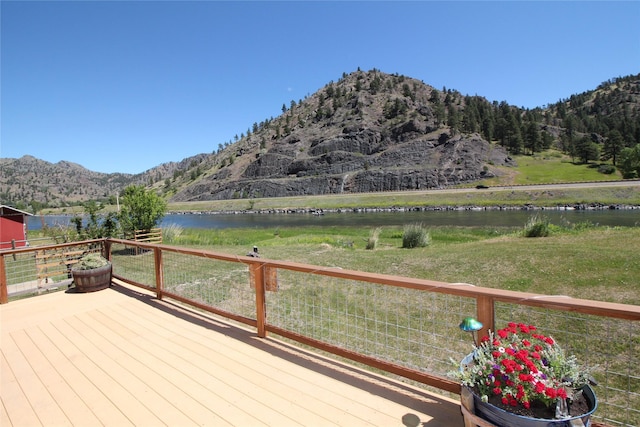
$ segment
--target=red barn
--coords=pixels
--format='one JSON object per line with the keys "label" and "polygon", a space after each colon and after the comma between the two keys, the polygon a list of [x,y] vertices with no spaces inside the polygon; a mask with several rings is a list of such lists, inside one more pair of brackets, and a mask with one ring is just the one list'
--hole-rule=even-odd
{"label": "red barn", "polygon": [[27,222],[26,217],[32,214],[4,205],[0,205],[0,250],[5,249],[10,249],[14,247],[23,247],[27,245]]}

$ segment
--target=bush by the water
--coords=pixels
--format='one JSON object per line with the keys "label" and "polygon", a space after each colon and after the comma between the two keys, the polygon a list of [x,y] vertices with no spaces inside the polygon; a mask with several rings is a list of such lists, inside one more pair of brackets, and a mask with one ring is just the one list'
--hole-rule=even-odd
{"label": "bush by the water", "polygon": [[371,230],[370,234],[367,240],[366,247],[367,250],[372,250],[376,248],[377,246],[381,229],[382,228],[378,227],[372,230]]}
{"label": "bush by the water", "polygon": [[550,222],[548,217],[541,215],[536,214],[531,216],[527,222],[524,227],[523,233],[524,237],[545,237],[549,236],[550,232]]}
{"label": "bush by the water", "polygon": [[411,248],[424,247],[428,246],[431,242],[431,236],[422,224],[409,224],[404,226],[404,229],[402,239],[402,248]]}
{"label": "bush by the water", "polygon": [[164,241],[173,243],[183,233],[184,229],[183,227],[175,223],[171,223],[164,227],[162,231]]}

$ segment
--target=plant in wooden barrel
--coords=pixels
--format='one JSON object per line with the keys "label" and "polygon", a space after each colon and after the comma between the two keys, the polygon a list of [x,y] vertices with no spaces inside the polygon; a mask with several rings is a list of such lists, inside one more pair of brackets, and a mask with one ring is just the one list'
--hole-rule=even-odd
{"label": "plant in wooden barrel", "polygon": [[597,399],[590,385],[590,375],[588,370],[580,366],[575,356],[566,354],[553,338],[539,333],[535,326],[522,324],[510,323],[506,327],[481,338],[473,352],[463,359],[462,363],[453,361],[459,368],[449,374],[461,381],[462,389],[461,397],[466,418],[477,417],[499,427],[565,427],[590,424],[591,416],[597,407]]}
{"label": "plant in wooden barrel", "polygon": [[91,253],[82,257],[71,269],[73,279],[76,291],[81,292],[91,292],[101,290],[110,286],[112,275],[112,264],[99,253]]}

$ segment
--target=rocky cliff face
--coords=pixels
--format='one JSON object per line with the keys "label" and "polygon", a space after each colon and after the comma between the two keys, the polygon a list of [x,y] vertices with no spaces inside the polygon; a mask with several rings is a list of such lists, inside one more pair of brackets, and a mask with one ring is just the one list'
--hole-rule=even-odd
{"label": "rocky cliff face", "polygon": [[276,120],[261,124],[257,131],[217,154],[211,171],[176,193],[171,201],[215,200],[219,199],[329,194],[433,188],[475,181],[497,173],[495,166],[511,166],[515,163],[501,147],[486,141],[478,134],[460,134],[443,122],[443,116],[437,112],[445,101],[446,95],[417,80],[375,72],[356,72],[344,77],[337,84],[331,83],[306,100],[293,106]]}

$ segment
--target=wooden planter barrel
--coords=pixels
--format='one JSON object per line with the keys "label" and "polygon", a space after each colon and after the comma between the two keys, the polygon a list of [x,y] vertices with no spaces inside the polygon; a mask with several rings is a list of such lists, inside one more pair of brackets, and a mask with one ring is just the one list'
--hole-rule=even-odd
{"label": "wooden planter barrel", "polygon": [[75,285],[76,291],[81,292],[92,292],[108,288],[111,282],[112,274],[112,264],[110,263],[105,266],[87,270],[72,270],[72,274]]}

